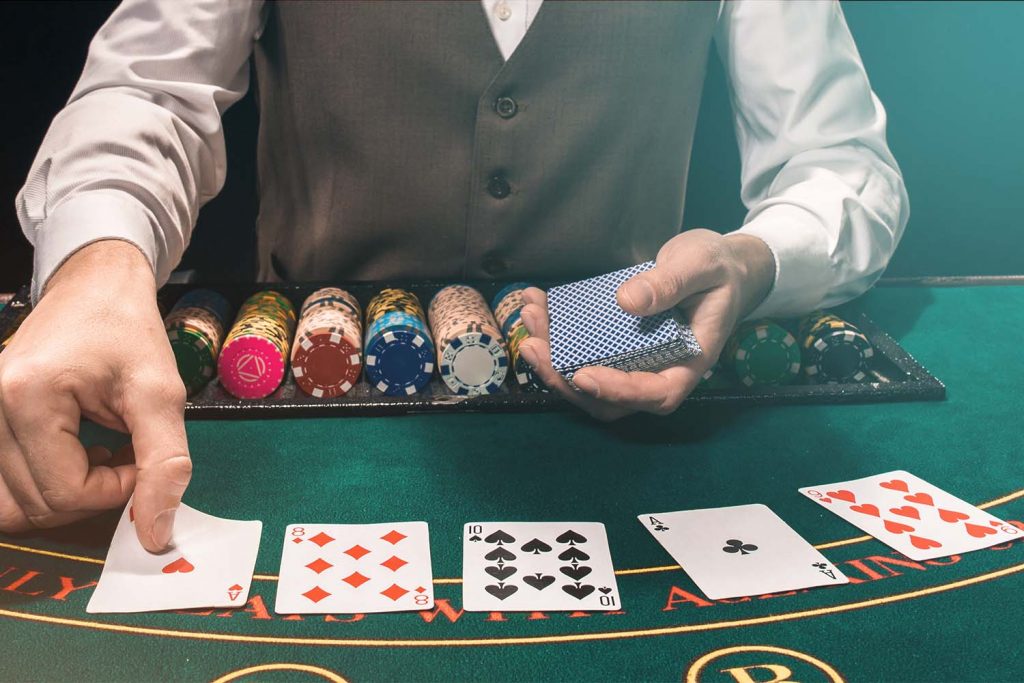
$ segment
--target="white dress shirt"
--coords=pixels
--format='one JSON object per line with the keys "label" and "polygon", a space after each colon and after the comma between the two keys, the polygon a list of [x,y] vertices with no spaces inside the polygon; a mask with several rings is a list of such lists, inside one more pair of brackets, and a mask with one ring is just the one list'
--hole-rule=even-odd
{"label": "white dress shirt", "polygon": [[[55,117],[15,204],[22,229],[35,248],[33,297],[37,299],[51,274],[77,249],[100,239],[115,238],[132,242],[147,256],[161,285],[182,257],[201,206],[221,190],[227,166],[220,115],[247,92],[249,76],[248,59],[264,23],[264,6],[259,0],[124,0],[91,43],[85,70],[66,107]],[[721,4],[714,40],[728,76],[742,166],[741,197],[749,211],[739,231],[760,237],[776,256],[776,277],[772,291],[753,315],[794,315],[843,302],[862,293],[883,273],[908,220],[909,206],[902,176],[885,140],[886,111],[873,92],[838,1],[788,2],[737,0]],[[506,60],[525,35],[543,0],[480,0],[497,44]]]}

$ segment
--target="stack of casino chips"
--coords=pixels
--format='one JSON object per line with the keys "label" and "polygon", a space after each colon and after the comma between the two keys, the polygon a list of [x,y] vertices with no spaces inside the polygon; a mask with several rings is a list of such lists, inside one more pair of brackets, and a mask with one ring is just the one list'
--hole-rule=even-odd
{"label": "stack of casino chips", "polygon": [[230,305],[226,299],[214,290],[196,289],[185,294],[176,303],[163,321],[176,362],[179,374],[189,395],[196,393],[212,379],[217,369],[218,356],[224,337],[225,329],[230,317]]}
{"label": "stack of casino chips", "polygon": [[0,306],[0,312],[8,305],[14,306],[14,313],[11,317],[11,311],[7,311],[6,320],[7,318],[7,329],[11,331],[7,337],[0,340],[0,352],[2,352],[11,342],[20,326],[27,317],[31,309],[31,307],[22,303],[11,303],[14,299],[14,294],[2,295],[5,299]]}
{"label": "stack of casino chips", "polygon": [[867,337],[857,327],[833,314],[827,314],[819,311],[806,316],[801,323],[799,332],[803,354],[803,365],[805,374],[809,380],[815,383],[859,383],[868,378],[874,351]]}
{"label": "stack of casino chips", "polygon": [[525,303],[521,291],[532,285],[520,282],[507,285],[498,292],[492,300],[492,308],[497,322],[506,341],[510,366],[514,374],[518,385],[525,390],[532,391],[545,390],[544,386],[520,352],[520,345],[529,335],[521,318],[521,311]]}
{"label": "stack of casino chips", "polygon": [[416,295],[403,289],[388,288],[382,290],[370,300],[366,308],[365,361],[365,371],[368,382],[386,395],[411,395],[420,391],[428,385],[433,374],[435,350],[422,306]]}
{"label": "stack of casino chips", "polygon": [[508,366],[508,358],[504,341],[496,321],[483,297],[477,290],[465,285],[450,285],[440,290],[432,299],[429,308],[429,319],[436,343],[439,372],[446,385],[456,394],[469,396],[499,392],[506,375]]}
{"label": "stack of casino chips", "polygon": [[314,398],[334,398],[345,394],[357,383],[362,367],[362,316],[358,300],[347,291],[333,287],[324,287],[308,296],[302,306],[292,347],[291,362],[292,371],[297,387]]}
{"label": "stack of casino chips", "polygon": [[795,337],[787,330],[771,320],[764,319],[742,323],[728,341],[721,357],[721,362],[731,365],[739,382],[746,386],[791,384],[801,373],[801,352]]}
{"label": "stack of casino chips", "polygon": [[244,302],[224,343],[218,362],[219,381],[226,391],[239,398],[256,399],[268,396],[278,388],[286,373],[291,342],[296,322],[295,310],[291,302],[277,291],[265,290],[252,295]]}

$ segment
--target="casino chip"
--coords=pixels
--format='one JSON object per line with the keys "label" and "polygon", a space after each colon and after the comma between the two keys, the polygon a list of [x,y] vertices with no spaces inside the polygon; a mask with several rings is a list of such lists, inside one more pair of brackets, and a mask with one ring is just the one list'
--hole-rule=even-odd
{"label": "casino chip", "polygon": [[[13,318],[8,317],[7,322],[7,328],[11,333],[0,341],[0,354],[10,344],[21,325],[27,317],[32,307],[26,305],[16,309]],[[14,295],[10,295],[12,300]],[[0,311],[4,308],[0,306]]]}
{"label": "casino chip", "polygon": [[833,314],[817,312],[804,318],[800,327],[801,344],[803,352],[804,374],[814,383],[858,383],[867,380],[874,357],[874,350],[869,340],[857,327]]}
{"label": "casino chip", "polygon": [[734,385],[734,381],[730,374],[729,370],[720,363],[716,363],[703,374],[701,380],[695,390],[700,391],[727,388]]}
{"label": "casino chip", "polygon": [[365,369],[367,380],[376,389],[389,396],[413,395],[428,386],[433,375],[435,364],[435,349],[421,304],[415,294],[402,289],[388,288],[382,290],[370,300],[366,308]]}
{"label": "casino chip", "polygon": [[295,329],[296,319],[294,307],[286,297],[271,289],[253,294],[244,302],[224,343],[218,361],[219,381],[226,391],[239,398],[255,399],[267,397],[278,388],[286,372],[293,333]]}
{"label": "casino chip", "polygon": [[517,282],[507,285],[498,292],[492,300],[491,306],[496,320],[506,341],[509,363],[519,387],[526,391],[547,391],[546,386],[540,381],[527,361],[521,355],[519,351],[521,343],[530,336],[521,318],[521,311],[525,303],[521,292],[532,284]]}
{"label": "casino chip", "polygon": [[225,328],[230,317],[230,303],[217,292],[206,289],[196,289],[185,294],[176,303],[164,320],[164,324],[180,376],[189,395],[193,395],[204,387],[213,377],[217,369],[218,356],[224,337]]}
{"label": "casino chip", "polygon": [[483,296],[477,290],[465,285],[451,285],[438,291],[429,304],[428,316],[436,344],[438,368],[442,379],[453,393],[471,396],[499,392],[508,370],[508,353],[501,331]]}
{"label": "casino chip", "polygon": [[800,374],[801,366],[801,354],[799,346],[793,335],[784,328],[769,319],[743,323],[731,337],[722,356],[722,361],[731,364],[739,382],[748,387],[759,385],[779,385],[792,383]]}
{"label": "casino chip", "polygon": [[357,299],[347,291],[334,287],[326,287],[313,292],[303,303],[292,348],[291,363],[293,376],[298,387],[307,394],[316,398],[332,398],[344,395],[357,383],[362,369],[362,314]]}

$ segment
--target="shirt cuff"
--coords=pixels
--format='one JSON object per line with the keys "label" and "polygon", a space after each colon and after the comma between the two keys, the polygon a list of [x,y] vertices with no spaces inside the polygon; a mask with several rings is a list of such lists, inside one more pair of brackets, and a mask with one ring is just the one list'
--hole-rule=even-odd
{"label": "shirt cuff", "polygon": [[77,195],[59,204],[36,230],[33,277],[31,291],[33,304],[37,303],[50,277],[74,252],[89,244],[106,239],[119,239],[135,245],[146,257],[154,271],[158,256],[158,250],[148,212],[136,200],[118,190],[97,190]]}
{"label": "shirt cuff", "polygon": [[819,219],[812,212],[790,204],[778,204],[766,207],[735,232],[755,236],[765,242],[774,256],[776,269],[774,283],[768,295],[747,319],[767,317],[797,317],[817,308],[825,298],[832,283],[830,249],[826,233]]}

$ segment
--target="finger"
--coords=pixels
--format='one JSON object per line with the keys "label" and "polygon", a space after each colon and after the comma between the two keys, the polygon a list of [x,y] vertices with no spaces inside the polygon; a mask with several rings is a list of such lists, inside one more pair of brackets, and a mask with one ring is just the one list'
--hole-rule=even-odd
{"label": "finger", "polygon": [[109,463],[113,459],[113,454],[110,449],[100,445],[94,445],[86,448],[89,466],[93,467]]}
{"label": "finger", "polygon": [[7,533],[16,533],[30,531],[34,529],[59,527],[75,522],[93,515],[93,512],[64,513],[47,513],[42,515],[29,517],[16,502],[1,476],[0,478],[0,531]]}
{"label": "finger", "polygon": [[538,288],[533,287],[523,290],[525,304],[521,312],[521,317],[530,335],[520,346],[520,351],[545,385],[559,393],[573,404],[581,408],[597,419],[608,421],[620,418],[634,411],[614,406],[602,401],[591,400],[566,381],[552,366],[550,361],[549,332],[549,324],[546,293]]}
{"label": "finger", "polygon": [[113,454],[113,458],[107,463],[110,466],[126,465],[130,464],[134,466],[135,460],[134,450],[130,442],[118,448]]}
{"label": "finger", "polygon": [[25,531],[35,528],[49,528],[71,523],[90,516],[93,512],[55,512],[51,510],[38,489],[28,466],[3,413],[0,413],[0,529],[9,532]]}
{"label": "finger", "polygon": [[0,531],[7,533],[14,533],[29,530],[32,526],[25,514],[14,498],[10,490],[7,486],[2,476],[0,476]]}
{"label": "finger", "polygon": [[625,372],[613,368],[596,366],[581,369],[573,381],[591,396],[629,409],[664,415],[675,410],[700,380],[700,375],[695,369],[684,366],[672,367],[658,373],[642,372]]}
{"label": "finger", "polygon": [[547,386],[561,395],[572,404],[582,409],[595,418],[607,421],[618,419],[634,411],[598,400],[573,388],[551,365],[548,345],[542,339],[531,337],[522,342],[520,350],[537,375]]}
{"label": "finger", "polygon": [[702,373],[716,362],[736,323],[736,316],[732,306],[729,293],[723,289],[717,289],[688,298],[682,305],[690,322],[691,329],[702,350],[702,355],[696,359],[694,367],[701,367]]}
{"label": "finger", "polygon": [[160,552],[166,549],[170,541],[176,512],[189,482],[192,470],[184,424],[185,388],[178,382],[170,382],[162,375],[151,370],[151,374],[133,381],[125,397],[126,410],[124,418],[131,434],[136,463],[136,482],[133,502],[136,518],[136,531],[141,544],[151,552]]}
{"label": "finger", "polygon": [[[5,481],[5,490],[22,515],[27,519],[35,517],[43,517],[50,511],[38,489],[27,464],[24,455],[7,419],[9,412],[0,412],[0,477]],[[4,397],[9,401],[9,394]]]}
{"label": "finger", "polygon": [[580,396],[562,376],[555,371],[551,365],[548,344],[539,338],[530,336],[520,344],[520,352],[530,365],[539,378],[550,388],[560,393],[576,405],[583,407],[584,397]]}
{"label": "finger", "polygon": [[42,497],[50,511],[60,513],[106,510],[124,505],[130,495],[132,482],[130,477],[124,477],[125,471],[104,467],[90,467],[88,454],[78,438],[80,412],[77,398],[69,392],[55,391],[53,387],[45,383],[36,383],[24,389],[24,396],[33,409],[12,411],[9,418],[11,428],[22,450],[27,465]]}
{"label": "finger", "polygon": [[648,316],[670,309],[688,296],[710,289],[721,282],[723,276],[720,266],[720,258],[714,246],[718,240],[687,239],[691,234],[700,231],[691,231],[678,236],[664,246],[659,253],[653,269],[635,275],[620,286],[617,293],[617,301],[624,310],[634,315]]}
{"label": "finger", "polygon": [[[11,434],[0,414],[0,423],[4,423],[0,435],[0,462],[5,464],[4,474],[0,478],[0,530],[9,533],[28,531],[33,529],[58,527],[75,522],[93,515],[93,511],[63,512],[55,512],[49,509],[35,485],[20,452],[10,450],[10,441],[3,439],[6,434],[8,438]],[[14,462],[17,466],[18,477],[23,480],[22,486],[30,503],[21,503],[8,484],[8,467]]]}
{"label": "finger", "polygon": [[546,294],[540,290],[535,289],[536,294],[528,300],[524,293],[524,298],[527,302],[522,309],[520,315],[531,337],[536,337],[547,341],[549,337],[549,321],[546,300]]}
{"label": "finger", "polygon": [[538,287],[527,287],[522,290],[522,294],[525,304],[534,304],[544,306],[546,309],[546,292]]}

